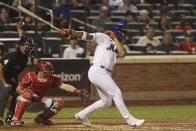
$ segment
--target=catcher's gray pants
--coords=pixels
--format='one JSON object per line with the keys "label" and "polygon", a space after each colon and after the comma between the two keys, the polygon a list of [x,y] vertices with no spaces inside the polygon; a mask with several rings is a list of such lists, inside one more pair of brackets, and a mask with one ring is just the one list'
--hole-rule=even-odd
{"label": "catcher's gray pants", "polygon": [[28,112],[37,112],[44,111],[46,109],[50,108],[50,107],[52,104],[52,99],[48,98],[43,98],[43,100],[42,98],[40,102],[34,102],[30,103],[30,104],[27,109]]}

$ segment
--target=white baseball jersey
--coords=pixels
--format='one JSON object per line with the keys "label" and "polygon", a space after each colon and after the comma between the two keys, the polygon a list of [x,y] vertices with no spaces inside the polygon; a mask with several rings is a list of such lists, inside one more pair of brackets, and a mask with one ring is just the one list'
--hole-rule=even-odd
{"label": "white baseball jersey", "polygon": [[[126,120],[128,124],[129,124],[135,120],[135,119],[129,112],[125,105],[123,100],[121,91],[117,85],[114,81],[111,76],[111,72],[106,69],[112,70],[116,62],[117,53],[117,48],[115,42],[107,35],[103,33],[92,33],[89,35],[93,35],[93,41],[97,43],[97,45],[94,56],[93,64],[90,68],[88,72],[88,77],[90,81],[94,84],[97,90],[100,97],[100,100],[97,101],[83,110],[76,114],[83,119],[88,117],[91,113],[99,109],[101,109],[105,107],[111,106],[113,100],[116,106],[119,110],[121,114]],[[104,66],[105,68],[101,67]]]}
{"label": "white baseball jersey", "polygon": [[97,44],[95,52],[93,61],[93,65],[102,66],[103,66],[112,71],[113,68],[116,62],[117,52],[117,48],[114,41],[107,35],[103,33],[92,33],[89,35],[93,35],[94,39],[94,42],[98,43]]}

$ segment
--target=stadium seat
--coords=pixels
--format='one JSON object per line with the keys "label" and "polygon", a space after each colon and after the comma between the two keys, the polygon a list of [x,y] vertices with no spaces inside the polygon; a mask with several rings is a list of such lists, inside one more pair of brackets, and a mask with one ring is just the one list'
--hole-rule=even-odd
{"label": "stadium seat", "polygon": [[135,51],[142,51],[142,53],[145,49],[145,46],[141,45],[133,44],[128,44],[129,49]]}
{"label": "stadium seat", "polygon": [[52,37],[43,37],[42,40],[43,54],[46,56],[60,55],[60,46],[62,43],[62,38]]}
{"label": "stadium seat", "polygon": [[177,44],[178,44],[186,39],[185,38],[184,36],[176,36],[176,38],[175,39]]}
{"label": "stadium seat", "polygon": [[195,21],[196,23],[196,16],[185,16],[185,21],[189,23],[191,26]]}
{"label": "stadium seat", "polygon": [[4,31],[17,31],[16,27],[16,23],[8,23],[3,25],[5,26],[3,27]]}
{"label": "stadium seat", "polygon": [[151,26],[155,28],[159,27],[158,26],[158,22],[153,22],[149,24]]}
{"label": "stadium seat", "polygon": [[132,23],[128,23],[127,25],[127,29],[133,29],[140,30],[140,31],[144,30],[146,25],[144,23],[140,22],[134,22]]}
{"label": "stadium seat", "polygon": [[[173,10],[175,8],[174,4],[170,4],[172,3],[168,4],[168,8],[169,10]],[[158,10],[160,6],[160,3],[157,3],[157,5],[156,3],[154,8]]]}
{"label": "stadium seat", "polygon": [[87,17],[88,24],[89,22],[91,24],[94,19],[98,19],[98,17],[96,16],[91,16]]}
{"label": "stadium seat", "polygon": [[70,15],[71,13],[70,17],[79,19],[85,21],[86,19],[86,15],[84,10],[71,10]]}
{"label": "stadium seat", "polygon": [[119,24],[119,22],[107,22],[105,23],[104,24],[104,29],[108,30],[109,29],[114,25],[117,24]]}
{"label": "stadium seat", "polygon": [[153,8],[152,4],[144,3],[142,4],[138,4],[136,5],[139,11],[140,10],[144,10],[144,9],[148,11],[152,10]]}
{"label": "stadium seat", "polygon": [[[74,20],[74,19],[71,18],[70,23],[70,27],[74,30],[82,30],[86,31],[89,29],[84,27],[86,26],[84,25],[83,24],[79,22]],[[83,20],[79,20],[78,18],[78,20],[83,22],[85,23],[87,22]],[[77,18],[76,17],[76,19],[77,19]],[[85,20],[86,20],[86,19],[85,18]],[[89,22],[88,21],[88,23],[89,23]]]}
{"label": "stadium seat", "polygon": [[133,30],[127,29],[126,32],[127,30],[126,36],[131,37],[135,36],[139,36],[140,35],[140,31],[136,29],[131,29]]}
{"label": "stadium seat", "polygon": [[122,10],[113,10],[115,11],[111,11],[111,16],[125,16],[126,15],[126,11]]}
{"label": "stadium seat", "polygon": [[194,29],[196,29],[196,22],[193,22],[192,27]]}
{"label": "stadium seat", "polygon": [[35,24],[33,23],[34,24],[29,24],[25,26],[24,25],[24,30],[27,31],[35,31]]}
{"label": "stadium seat", "polygon": [[148,51],[144,53],[147,55],[165,55],[168,54],[164,51],[159,51],[155,50],[157,51],[154,50],[152,51]]}
{"label": "stadium seat", "polygon": [[159,11],[160,10],[152,10],[151,14],[152,12],[152,14],[153,20],[154,18]]}
{"label": "stadium seat", "polygon": [[196,40],[196,29],[193,29],[189,31],[193,34],[194,40],[195,42]]}
{"label": "stadium seat", "polygon": [[137,36],[141,35],[140,34],[140,31],[138,30],[133,29],[131,30],[127,29],[126,32],[127,30],[126,37],[126,44],[129,43],[133,42],[132,41],[132,37]]}
{"label": "stadium seat", "polygon": [[19,35],[17,31],[2,31],[4,32],[0,32],[0,38],[19,38]]}
{"label": "stadium seat", "polygon": [[180,15],[190,16],[188,15],[190,15],[190,11],[186,10],[172,10],[172,11],[178,19]]}
{"label": "stadium seat", "polygon": [[59,35],[58,31],[54,30],[50,31],[45,32],[45,36],[48,37],[61,37],[63,36]]}
{"label": "stadium seat", "polygon": [[171,30],[167,30],[165,31],[169,33],[175,38],[177,36],[184,36],[184,32],[181,30],[169,29]]}
{"label": "stadium seat", "polygon": [[[155,36],[162,36],[163,35],[163,31],[159,30],[160,29],[156,29],[154,30]],[[144,30],[143,35],[147,34],[146,33],[146,30]]]}
{"label": "stadium seat", "polygon": [[185,10],[192,11],[194,9],[194,5],[192,4],[179,4],[178,7],[179,10]]}
{"label": "stadium seat", "polygon": [[0,37],[0,42],[3,42],[5,46],[5,47],[8,51],[13,49],[14,48],[15,48],[18,43],[20,39],[19,37],[15,37],[11,38],[13,37],[6,38]]}
{"label": "stadium seat", "polygon": [[121,19],[126,17],[122,16],[111,16],[110,19],[114,22],[120,22]]}
{"label": "stadium seat", "polygon": [[132,39],[132,43],[136,44],[141,36],[133,36]]}
{"label": "stadium seat", "polygon": [[163,38],[163,37],[164,36],[157,36],[154,38],[158,38],[161,42]]}
{"label": "stadium seat", "polygon": [[[156,23],[157,21],[157,25],[159,23],[161,16],[153,16],[153,19]],[[170,21],[171,21],[171,18],[169,17],[166,18]]]}
{"label": "stadium seat", "polygon": [[100,11],[98,10],[91,10],[90,12],[90,16],[98,16]]}
{"label": "stadium seat", "polygon": [[182,51],[170,51],[169,54],[174,55],[188,55],[188,52]]}
{"label": "stadium seat", "polygon": [[171,22],[171,26],[175,29],[175,26],[179,24],[179,22]]}
{"label": "stadium seat", "polygon": [[196,10],[193,10],[192,12],[192,16],[196,16]]}
{"label": "stadium seat", "polygon": [[142,51],[130,50],[132,51],[127,51],[127,55],[129,56],[136,55],[144,55],[144,52]]}

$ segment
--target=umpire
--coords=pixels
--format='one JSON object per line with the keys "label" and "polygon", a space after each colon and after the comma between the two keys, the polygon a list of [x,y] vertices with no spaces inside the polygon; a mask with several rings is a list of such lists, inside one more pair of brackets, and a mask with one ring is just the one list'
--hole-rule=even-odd
{"label": "umpire", "polygon": [[7,113],[7,116],[5,120],[5,124],[9,125],[15,112],[16,100],[16,99],[18,95],[16,92],[16,89],[18,81],[18,77],[25,67],[28,61],[28,57],[32,58],[34,54],[36,46],[36,44],[33,39],[24,36],[20,38],[19,45],[17,49],[18,50],[5,54],[0,60],[0,125],[4,125],[4,123],[2,120],[7,101],[8,101],[9,95],[12,95],[13,97],[9,109]]}

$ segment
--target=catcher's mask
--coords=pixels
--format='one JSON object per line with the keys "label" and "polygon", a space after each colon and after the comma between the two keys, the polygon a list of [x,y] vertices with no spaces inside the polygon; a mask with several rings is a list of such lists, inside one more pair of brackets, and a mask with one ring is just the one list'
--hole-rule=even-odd
{"label": "catcher's mask", "polygon": [[36,45],[35,41],[31,38],[24,36],[23,35],[19,42],[19,45],[21,45],[25,47],[25,54],[29,56],[29,57],[33,57],[35,52]]}
{"label": "catcher's mask", "polygon": [[122,24],[116,24],[112,26],[110,30],[115,33],[115,34],[119,41],[120,40],[123,38],[122,32],[125,32],[124,27]]}
{"label": "catcher's mask", "polygon": [[46,79],[50,79],[53,74],[54,70],[53,66],[50,62],[43,61],[39,62],[36,66],[36,74],[38,74],[40,72],[44,73],[43,74],[43,78]]}

